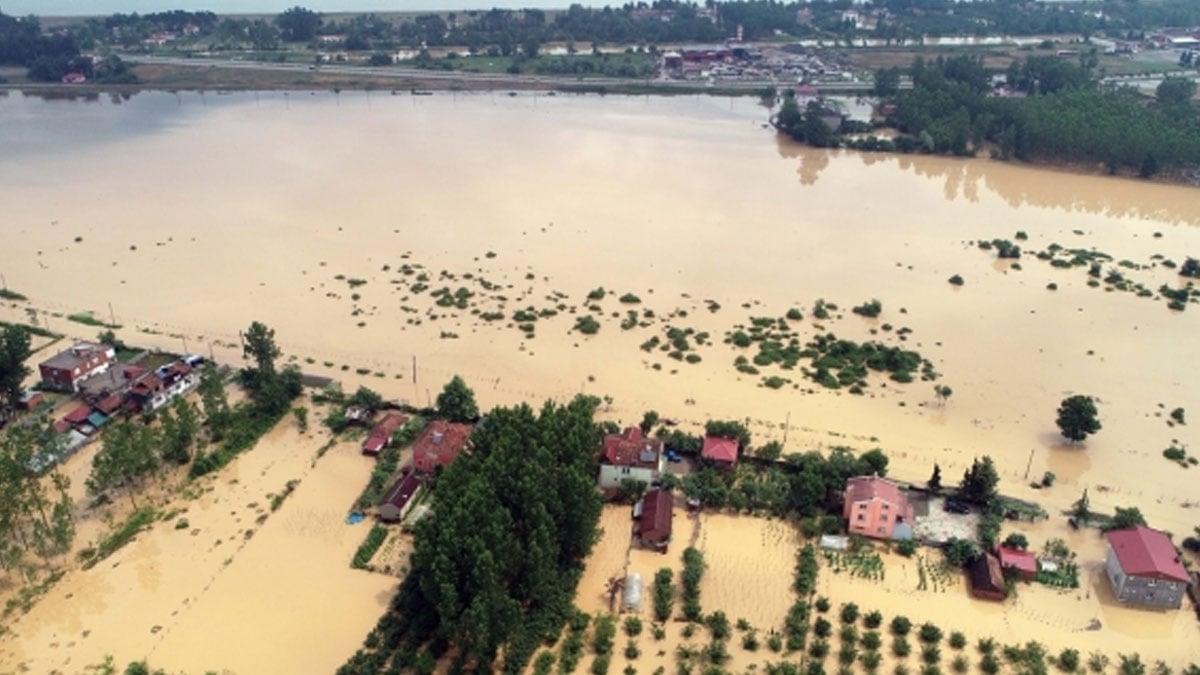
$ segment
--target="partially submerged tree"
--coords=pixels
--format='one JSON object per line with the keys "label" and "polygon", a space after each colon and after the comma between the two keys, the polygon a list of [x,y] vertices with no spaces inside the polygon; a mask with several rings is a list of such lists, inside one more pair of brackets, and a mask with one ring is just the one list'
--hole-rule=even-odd
{"label": "partially submerged tree", "polygon": [[941,472],[940,465],[935,462],[932,474],[927,482],[927,487],[930,492],[934,494],[939,494],[942,488]]}
{"label": "partially submerged tree", "polygon": [[965,472],[959,487],[961,498],[980,504],[989,504],[997,495],[997,486],[999,482],[999,475],[990,456],[985,456],[981,459],[975,459],[970,468]]}
{"label": "partially submerged tree", "polygon": [[1104,529],[1113,530],[1126,529],[1140,525],[1145,527],[1147,523],[1139,508],[1135,507],[1116,507],[1114,515],[1108,526]]}
{"label": "partially submerged tree", "polygon": [[455,375],[446,385],[437,398],[436,405],[438,414],[452,422],[467,423],[476,421],[479,416],[479,411],[472,391],[460,376]]}
{"label": "partially submerged tree", "polygon": [[1073,395],[1063,400],[1057,411],[1057,418],[1056,422],[1063,436],[1073,442],[1083,441],[1086,437],[1099,431],[1101,427],[1096,406],[1092,397],[1084,395]]}
{"label": "partially submerged tree", "polygon": [[149,426],[127,420],[119,420],[106,427],[102,437],[102,445],[93,458],[92,469],[86,484],[89,494],[99,495],[115,489],[125,490],[133,507],[138,508],[134,494],[147,476],[153,475],[159,466],[158,449],[161,439],[157,431]]}
{"label": "partially submerged tree", "polygon": [[6,411],[13,408],[21,396],[23,382],[31,370],[24,364],[30,355],[30,335],[25,327],[17,325],[0,326],[0,419],[4,419]]}

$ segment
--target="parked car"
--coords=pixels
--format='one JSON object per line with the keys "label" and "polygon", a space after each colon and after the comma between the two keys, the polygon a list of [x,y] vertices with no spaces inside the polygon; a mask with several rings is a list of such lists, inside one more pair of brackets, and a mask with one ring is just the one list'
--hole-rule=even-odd
{"label": "parked car", "polygon": [[681,462],[681,457],[675,450],[671,450],[667,449],[665,453],[668,462],[672,463],[676,463]]}
{"label": "parked car", "polygon": [[970,508],[968,504],[957,500],[947,499],[944,503],[944,511],[957,514],[966,514],[970,513]]}

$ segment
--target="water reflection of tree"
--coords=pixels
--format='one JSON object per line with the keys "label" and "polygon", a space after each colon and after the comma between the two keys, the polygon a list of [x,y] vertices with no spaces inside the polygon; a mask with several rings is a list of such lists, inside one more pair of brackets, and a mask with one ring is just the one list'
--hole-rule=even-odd
{"label": "water reflection of tree", "polygon": [[[1200,225],[1200,199],[1174,191],[1191,191],[1185,187],[1141,183],[1131,178],[1083,175],[1006,163],[915,155],[837,151],[810,148],[781,136],[776,140],[780,157],[798,160],[797,173],[803,186],[813,185],[834,156],[848,160],[854,156],[867,167],[890,163],[924,178],[942,181],[945,198],[951,201],[961,198],[977,204],[983,189],[995,194],[1011,207],[1029,206],[1112,217],[1149,219],[1176,224]],[[1146,189],[1164,191],[1156,195]]]}
{"label": "water reflection of tree", "polygon": [[799,164],[797,171],[802,185],[809,186],[815,184],[819,175],[829,164],[830,156],[834,151],[809,147],[791,140],[780,133],[777,137],[777,149],[781,157],[788,159],[799,159]]}

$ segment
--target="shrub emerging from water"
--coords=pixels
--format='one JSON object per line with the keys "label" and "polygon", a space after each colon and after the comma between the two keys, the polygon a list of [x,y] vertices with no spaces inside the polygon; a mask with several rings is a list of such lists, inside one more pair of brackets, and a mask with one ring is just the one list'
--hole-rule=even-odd
{"label": "shrub emerging from water", "polygon": [[597,333],[600,328],[600,324],[595,318],[590,315],[586,315],[576,320],[575,329],[586,335],[591,335]]}
{"label": "shrub emerging from water", "polygon": [[965,282],[962,276],[957,273],[949,278],[949,283],[956,286],[963,286]]}
{"label": "shrub emerging from water", "polygon": [[882,305],[880,301],[876,299],[871,300],[853,308],[852,312],[861,316],[872,318],[878,317],[882,310]]}

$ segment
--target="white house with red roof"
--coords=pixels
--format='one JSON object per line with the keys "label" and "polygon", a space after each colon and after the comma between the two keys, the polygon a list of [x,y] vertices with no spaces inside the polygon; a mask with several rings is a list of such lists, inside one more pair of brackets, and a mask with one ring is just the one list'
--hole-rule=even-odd
{"label": "white house with red roof", "polygon": [[603,458],[599,471],[598,484],[601,489],[615,490],[621,487],[623,481],[630,480],[640,482],[648,486],[658,480],[664,468],[663,443],[661,439],[645,437],[638,427],[629,427],[619,434],[608,434],[603,439]]}
{"label": "white house with red roof", "polygon": [[914,510],[907,498],[895,483],[874,475],[848,478],[844,496],[843,516],[847,521],[848,529],[851,534],[880,539],[913,539]]}
{"label": "white house with red roof", "polygon": [[1165,533],[1141,525],[1128,529],[1111,531],[1106,535],[1108,546],[1106,569],[1115,595],[1121,602],[1158,608],[1179,609],[1189,581],[1188,575],[1179,558],[1178,552]]}

